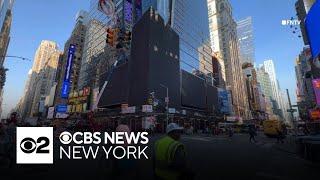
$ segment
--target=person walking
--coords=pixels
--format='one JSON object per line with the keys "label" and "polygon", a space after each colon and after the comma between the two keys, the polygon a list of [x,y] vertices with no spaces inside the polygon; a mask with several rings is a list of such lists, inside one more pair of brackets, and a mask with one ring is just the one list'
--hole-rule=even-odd
{"label": "person walking", "polygon": [[284,135],[283,131],[278,128],[276,129],[277,133],[277,143],[282,143],[283,145],[284,141],[283,138],[284,140]]}
{"label": "person walking", "polygon": [[183,130],[184,129],[175,123],[171,123],[167,126],[166,131],[167,135],[155,142],[154,157],[153,165],[154,171],[155,179],[160,180],[166,180],[193,179],[193,175],[186,165],[186,153],[184,145],[179,141]]}
{"label": "person walking", "polygon": [[252,142],[256,143],[257,142],[255,138],[256,134],[255,128],[252,126],[250,126],[249,129],[249,140],[252,144]]}

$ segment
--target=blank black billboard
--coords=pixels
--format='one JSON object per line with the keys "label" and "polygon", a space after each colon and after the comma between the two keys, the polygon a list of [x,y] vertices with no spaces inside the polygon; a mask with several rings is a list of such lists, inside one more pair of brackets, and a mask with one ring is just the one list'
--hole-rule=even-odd
{"label": "blank black billboard", "polygon": [[181,70],[182,81],[181,96],[182,106],[184,106],[199,109],[205,109],[206,107],[206,85],[204,80],[192,74],[187,72],[188,71]]}
{"label": "blank black billboard", "polygon": [[128,95],[128,63],[121,65],[113,70],[111,77],[101,97],[99,102],[98,107],[106,107],[110,106],[119,105],[123,103],[127,103]]}

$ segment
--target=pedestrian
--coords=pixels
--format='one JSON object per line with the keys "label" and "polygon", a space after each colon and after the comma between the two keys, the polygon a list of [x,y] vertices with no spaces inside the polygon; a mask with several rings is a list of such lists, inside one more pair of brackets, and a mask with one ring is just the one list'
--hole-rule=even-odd
{"label": "pedestrian", "polygon": [[171,123],[167,126],[166,131],[167,135],[160,139],[155,143],[154,157],[153,166],[154,167],[155,179],[162,180],[184,180],[193,179],[193,173],[187,168],[186,161],[186,154],[184,145],[179,141],[183,130],[184,129],[175,123]]}
{"label": "pedestrian", "polygon": [[253,126],[249,126],[249,132],[248,130],[249,136],[249,140],[252,144],[252,142],[256,143],[257,142],[255,138],[256,134],[255,128]]}
{"label": "pedestrian", "polygon": [[234,132],[233,133],[233,129],[234,128],[230,127],[228,129],[228,134],[230,138],[233,136]]}
{"label": "pedestrian", "polygon": [[284,140],[284,135],[282,131],[283,130],[281,130],[278,128],[276,129],[277,133],[277,143],[280,143],[281,141],[282,145],[284,143],[283,138]]}

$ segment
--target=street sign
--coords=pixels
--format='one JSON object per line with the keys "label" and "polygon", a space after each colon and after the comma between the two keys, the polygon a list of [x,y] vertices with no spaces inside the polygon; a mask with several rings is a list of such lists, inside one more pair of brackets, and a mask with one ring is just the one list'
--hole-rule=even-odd
{"label": "street sign", "polygon": [[130,106],[132,107],[123,108],[121,113],[126,114],[135,113],[136,111],[136,106]]}
{"label": "street sign", "polygon": [[149,112],[153,112],[153,106],[151,105],[143,105],[142,108],[142,112],[148,113]]}
{"label": "street sign", "polygon": [[174,108],[169,108],[169,113],[172,114],[176,113],[176,109]]}
{"label": "street sign", "polygon": [[165,97],[165,102],[168,103],[169,103],[169,97]]}

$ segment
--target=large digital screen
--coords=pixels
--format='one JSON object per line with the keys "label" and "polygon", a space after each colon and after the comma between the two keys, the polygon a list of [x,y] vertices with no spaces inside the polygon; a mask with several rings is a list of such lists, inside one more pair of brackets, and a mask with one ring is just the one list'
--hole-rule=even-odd
{"label": "large digital screen", "polygon": [[320,79],[315,79],[313,80],[312,81],[313,87],[316,98],[317,105],[320,105]]}
{"label": "large digital screen", "polygon": [[305,20],[305,25],[307,33],[308,38],[310,45],[313,58],[315,58],[320,55],[320,13],[320,2],[319,0],[315,2],[308,13]]}
{"label": "large digital screen", "polygon": [[61,90],[61,98],[68,98],[69,93],[70,89],[70,80],[72,67],[72,63],[74,58],[76,48],[75,45],[71,44],[70,45],[68,52],[68,56],[66,64],[65,71],[64,79]]}
{"label": "large digital screen", "polygon": [[126,0],[124,6],[124,17],[126,22],[128,23],[132,23],[132,16],[133,6],[131,1],[127,0]]}

